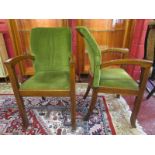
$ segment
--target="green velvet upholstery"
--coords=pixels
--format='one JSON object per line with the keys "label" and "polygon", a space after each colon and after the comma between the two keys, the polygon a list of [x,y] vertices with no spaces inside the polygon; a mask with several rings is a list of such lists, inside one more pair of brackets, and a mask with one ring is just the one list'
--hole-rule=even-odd
{"label": "green velvet upholstery", "polygon": [[120,68],[111,68],[107,67],[109,68],[105,68],[101,70],[101,74],[99,86],[100,86],[115,88],[127,89],[134,90],[138,90],[138,88],[139,88],[137,83],[127,74],[127,72]]}
{"label": "green velvet upholstery", "polygon": [[26,81],[21,85],[21,89],[27,90],[25,89],[40,90],[38,89],[45,90],[65,90],[70,89],[70,85],[69,72],[67,71],[62,71],[60,72],[56,71],[53,71],[49,72],[41,72],[37,73],[32,77]]}
{"label": "green velvet upholstery", "polygon": [[100,73],[101,57],[101,51],[96,41],[90,33],[88,29],[86,27],[82,26],[78,26],[77,28],[76,26],[77,31],[84,37],[86,45],[87,51],[88,49],[88,54],[90,62],[91,71],[94,75],[94,79],[93,84],[94,87],[98,87],[99,85],[100,77]]}
{"label": "green velvet upholstery", "polygon": [[30,41],[32,54],[35,56],[34,67],[35,71],[35,75],[29,79],[21,85],[21,89],[61,89],[61,90],[65,89],[69,89],[70,86],[69,81],[70,81],[69,76],[70,67],[69,66],[69,59],[71,55],[71,32],[69,28],[65,28],[63,27],[61,28],[36,28],[32,29],[31,34],[31,39]]}
{"label": "green velvet upholstery", "polygon": [[120,68],[112,68],[108,67],[103,69],[100,69],[101,59],[101,52],[99,47],[97,44],[97,43],[87,28],[83,26],[79,26],[78,28],[77,26],[77,31],[84,37],[87,47],[89,58],[90,58],[91,70],[93,74],[94,78],[93,83],[93,87],[103,87],[118,88],[125,89],[138,90],[138,84],[133,80],[131,76],[127,74],[127,72]]}

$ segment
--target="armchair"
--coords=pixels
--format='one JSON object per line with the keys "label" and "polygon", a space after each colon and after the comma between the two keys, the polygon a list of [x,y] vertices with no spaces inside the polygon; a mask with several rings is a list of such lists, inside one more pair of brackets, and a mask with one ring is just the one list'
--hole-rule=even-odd
{"label": "armchair", "polygon": [[[27,55],[19,56],[8,60],[5,62],[9,75],[12,86],[14,93],[18,106],[20,115],[22,119],[24,129],[28,128],[28,122],[22,97],[25,96],[69,96],[71,100],[71,119],[72,129],[76,129],[76,115],[75,117],[76,112],[75,91],[75,66],[73,56],[71,56],[71,33],[69,28],[34,28],[31,32],[31,37],[30,41],[32,53],[35,56]],[[26,59],[32,59],[35,71],[34,75],[20,85],[18,82],[17,77],[15,73],[15,65]]]}
{"label": "armchair", "polygon": [[[93,89],[92,96],[92,100],[87,114],[84,119],[84,120],[88,120],[91,113],[92,113],[96,103],[98,93],[123,94],[128,95],[132,95],[136,96],[130,120],[132,127],[136,127],[136,120],[138,113],[140,109],[141,103],[149,73],[150,68],[153,62],[145,60],[129,59],[120,59],[108,61],[101,63],[101,51],[96,41],[86,27],[78,26],[77,30],[84,39],[87,47],[91,66],[90,75],[91,73],[91,79],[86,92],[84,96],[84,98],[86,98],[91,88]],[[140,85],[135,81],[133,79],[123,68],[119,67],[112,67],[116,65],[122,66],[127,65],[138,65],[143,68],[143,72],[142,75]],[[121,49],[117,51],[121,52]]]}

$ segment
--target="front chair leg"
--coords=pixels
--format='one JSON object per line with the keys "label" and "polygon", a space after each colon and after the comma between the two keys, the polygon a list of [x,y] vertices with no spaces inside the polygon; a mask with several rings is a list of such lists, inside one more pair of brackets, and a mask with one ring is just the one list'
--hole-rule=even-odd
{"label": "front chair leg", "polygon": [[136,98],[134,104],[133,110],[130,118],[131,126],[134,128],[136,128],[136,119],[139,112],[142,100],[142,97],[144,96],[139,95],[141,96],[136,96]]}
{"label": "front chair leg", "polygon": [[93,112],[93,110],[95,107],[97,99],[97,90],[98,89],[94,88],[93,87],[92,98],[91,102],[88,112],[84,118],[84,121],[88,121],[89,118],[91,113]]}
{"label": "front chair leg", "polygon": [[22,119],[23,127],[23,129],[27,129],[28,125],[28,120],[26,114],[25,108],[22,97],[21,96],[16,94],[16,100],[19,110],[20,115]]}
{"label": "front chair leg", "polygon": [[45,100],[47,99],[43,96],[42,95],[42,100],[46,101]]}

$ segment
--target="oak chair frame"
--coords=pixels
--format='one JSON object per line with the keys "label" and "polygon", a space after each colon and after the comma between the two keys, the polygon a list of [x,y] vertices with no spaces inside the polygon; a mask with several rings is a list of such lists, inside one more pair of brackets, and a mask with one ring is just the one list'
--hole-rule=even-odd
{"label": "oak chair frame", "polygon": [[24,103],[22,97],[25,96],[45,96],[43,97],[49,96],[53,96],[57,97],[62,96],[69,96],[71,100],[71,119],[72,129],[75,130],[76,128],[76,106],[75,87],[75,61],[73,55],[71,56],[70,61],[70,90],[21,90],[20,87],[15,70],[15,65],[21,62],[21,61],[29,59],[33,61],[34,59],[35,61],[35,57],[31,55],[21,55],[7,60],[5,63],[5,64],[7,68],[10,80],[13,90],[16,100],[19,109],[19,113],[22,119],[23,124],[23,128],[26,129],[28,126],[28,120],[26,114]]}
{"label": "oak chair frame", "polygon": [[132,95],[136,96],[131,116],[130,118],[131,126],[135,128],[136,126],[136,119],[140,109],[141,104],[143,97],[144,92],[146,87],[147,80],[149,76],[150,69],[152,65],[152,61],[135,59],[127,59],[128,57],[128,49],[120,48],[111,48],[101,51],[105,53],[108,52],[115,52],[122,53],[123,57],[122,59],[119,59],[107,61],[103,63],[100,65],[100,69],[107,67],[118,65],[120,65],[120,67],[123,67],[125,65],[137,65],[141,67],[142,69],[142,71],[140,77],[141,80],[139,84],[139,89],[137,90],[123,89],[117,88],[103,87],[105,86],[99,87],[93,87],[92,82],[93,84],[93,75],[90,71],[90,81],[89,81],[87,89],[83,98],[85,99],[88,95],[91,88],[92,88],[92,98],[90,106],[88,110],[88,112],[84,118],[85,121],[89,121],[88,120],[95,107],[97,99],[97,94],[100,93],[104,93],[117,94],[119,96],[118,94],[124,95]]}

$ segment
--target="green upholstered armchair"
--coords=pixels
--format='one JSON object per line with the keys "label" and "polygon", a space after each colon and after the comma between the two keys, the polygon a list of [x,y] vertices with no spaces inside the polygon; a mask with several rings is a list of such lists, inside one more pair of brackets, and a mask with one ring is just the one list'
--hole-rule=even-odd
{"label": "green upholstered armchair", "polygon": [[[22,119],[24,128],[27,128],[28,124],[28,120],[27,119],[23,101],[22,96],[44,96],[42,97],[49,96],[70,96],[71,100],[71,115],[72,129],[76,129],[76,118],[75,114],[76,110],[75,93],[75,71],[74,62],[73,58],[71,54],[71,32],[69,28],[36,28],[32,29],[31,34],[30,45],[33,56],[29,55],[25,55],[16,57],[8,60],[5,63],[7,67],[10,79],[14,93],[19,109],[20,115]],[[27,59],[32,59],[34,63],[35,74],[19,86],[15,72],[15,65],[21,61]]]}
{"label": "green upholstered armchair", "polygon": [[[91,88],[93,89],[92,96],[92,100],[87,114],[84,119],[88,120],[91,113],[92,113],[96,103],[98,93],[122,94],[129,95],[134,95],[136,96],[130,120],[131,122],[132,127],[136,127],[136,120],[141,104],[142,99],[146,85],[146,84],[148,77],[150,68],[153,62],[145,60],[129,59],[120,59],[108,61],[101,63],[101,51],[96,41],[91,34],[87,28],[82,26],[78,26],[77,30],[83,38],[84,38],[90,61],[91,68],[90,73],[92,78],[91,79],[86,92],[84,96],[84,98],[86,98]],[[113,67],[116,65],[128,65],[126,64],[133,65],[138,65],[143,68],[143,70],[141,78],[140,85],[135,81],[133,79],[123,68],[119,67]],[[124,53],[125,52],[127,50],[123,50]],[[121,53],[121,49],[117,50],[120,51]]]}

